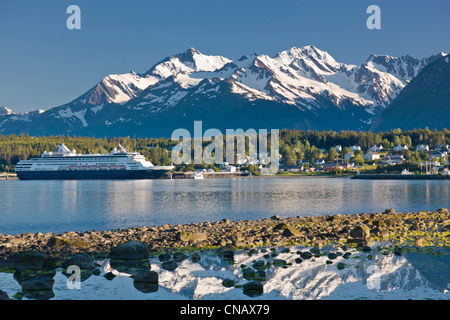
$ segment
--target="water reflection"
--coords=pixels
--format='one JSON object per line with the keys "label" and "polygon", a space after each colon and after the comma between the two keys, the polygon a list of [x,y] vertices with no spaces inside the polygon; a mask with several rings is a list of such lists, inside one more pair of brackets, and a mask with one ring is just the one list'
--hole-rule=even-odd
{"label": "water reflection", "polygon": [[[388,243],[378,243],[369,250],[344,249],[331,245],[322,248],[320,252],[312,251],[310,255],[299,255],[308,251],[312,248],[293,247],[285,248],[261,248],[243,251],[205,251],[187,254],[181,259],[172,253],[167,259],[160,260],[157,256],[142,260],[124,261],[103,260],[98,262],[99,268],[84,271],[80,290],[69,290],[66,283],[68,275],[62,269],[44,270],[24,270],[18,269],[13,273],[0,273],[2,288],[10,297],[26,299],[128,299],[233,299],[237,300],[260,299],[286,299],[290,300],[307,299],[417,299],[448,299],[450,278],[450,248],[404,248],[401,254],[395,252]],[[163,267],[163,263],[177,259],[176,268],[168,270]],[[8,279],[14,279],[19,288]]]}
{"label": "water reflection", "polygon": [[343,178],[242,178],[244,179],[161,180],[97,181],[0,181],[1,196],[0,217],[0,234],[18,234],[26,232],[56,232],[98,230],[104,230],[146,225],[180,224],[193,222],[216,221],[226,218],[233,220],[245,220],[267,218],[273,215],[278,215],[282,217],[320,215],[341,213],[380,212],[387,208],[394,208],[397,212],[406,211],[432,210],[449,206],[450,188],[448,181],[354,180]]}

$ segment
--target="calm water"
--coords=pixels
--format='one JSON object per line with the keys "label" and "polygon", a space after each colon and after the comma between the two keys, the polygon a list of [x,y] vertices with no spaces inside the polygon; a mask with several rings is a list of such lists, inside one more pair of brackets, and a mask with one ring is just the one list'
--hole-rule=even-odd
{"label": "calm water", "polygon": [[[178,263],[174,271],[165,270],[157,256],[151,257],[147,264],[141,263],[136,264],[113,262],[108,259],[97,261],[99,268],[98,273],[83,271],[79,289],[70,289],[67,284],[67,276],[63,274],[63,270],[58,269],[46,275],[54,280],[51,290],[24,292],[20,283],[13,274],[0,272],[0,281],[1,289],[14,299],[19,295],[24,299],[83,300],[138,300],[142,299],[157,300],[293,300],[351,300],[355,299],[386,300],[420,300],[429,299],[448,300],[450,285],[450,253],[448,248],[437,248],[430,254],[427,249],[403,254],[399,256],[376,247],[387,247],[388,243],[374,243],[374,249],[368,253],[349,249],[350,259],[339,256],[329,264],[326,251],[344,253],[341,249],[330,245],[322,248],[324,255],[297,263],[298,250],[306,251],[311,248],[292,247],[286,252],[285,248],[272,248],[264,253],[262,248],[250,255],[247,251],[236,251],[234,257],[234,263],[230,264],[211,251],[200,252],[201,261],[193,262],[190,258]],[[242,287],[251,280],[244,272],[244,268],[254,267],[256,262],[263,262],[270,267],[258,271],[263,271],[258,281],[262,281],[263,289],[253,294],[246,293]],[[135,284],[132,276],[140,271],[149,270],[149,264],[158,277],[158,284]],[[231,279],[237,286],[226,287],[223,283],[224,279]],[[286,262],[285,266],[275,265],[276,260]],[[107,274],[115,276],[106,278]]]}
{"label": "calm water", "polygon": [[336,214],[380,212],[387,208],[394,208],[397,212],[406,211],[435,210],[441,207],[450,207],[450,182],[443,180],[419,181],[409,181],[353,180],[345,178],[245,178],[239,179],[171,180],[78,181],[0,181],[0,234],[17,234],[27,232],[54,232],[104,230],[146,225],[180,224],[193,222],[216,221],[226,218],[231,220],[267,218],[275,214],[282,217]]}

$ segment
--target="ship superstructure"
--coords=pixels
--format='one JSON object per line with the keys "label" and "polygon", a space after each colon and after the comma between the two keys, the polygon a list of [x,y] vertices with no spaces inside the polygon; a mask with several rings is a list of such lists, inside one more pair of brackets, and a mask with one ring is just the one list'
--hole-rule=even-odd
{"label": "ship superstructure", "polygon": [[21,160],[16,166],[15,170],[19,179],[23,180],[40,179],[151,179],[160,178],[167,172],[173,169],[173,166],[154,166],[151,162],[146,160],[144,156],[137,152],[127,151],[123,146],[119,145],[119,149],[115,148],[108,154],[77,154],[75,150],[71,150],[61,143],[54,152],[44,152],[40,158],[34,158],[27,160]]}

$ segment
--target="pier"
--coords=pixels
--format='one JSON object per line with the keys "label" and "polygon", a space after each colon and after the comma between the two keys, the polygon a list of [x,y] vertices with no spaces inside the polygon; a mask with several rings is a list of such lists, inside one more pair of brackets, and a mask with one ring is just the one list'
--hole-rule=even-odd
{"label": "pier", "polygon": [[[201,173],[205,179],[210,178],[232,178],[251,177],[251,174],[248,172],[203,172]],[[177,172],[173,173],[168,173],[166,174],[161,178],[166,179],[191,179],[194,173],[192,172]]]}

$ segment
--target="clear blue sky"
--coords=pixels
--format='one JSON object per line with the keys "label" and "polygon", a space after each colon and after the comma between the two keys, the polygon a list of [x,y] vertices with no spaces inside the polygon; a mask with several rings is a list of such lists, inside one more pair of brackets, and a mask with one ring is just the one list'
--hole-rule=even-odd
{"label": "clear blue sky", "polygon": [[[294,1],[238,0],[217,1],[211,0],[155,1],[133,0],[122,1],[102,0],[47,0],[43,1],[19,0],[0,0],[0,105],[6,105],[18,113],[39,109],[47,109],[69,102],[84,93],[108,74],[128,72],[132,70],[142,74],[161,59],[193,47],[206,54],[223,55],[233,60],[252,52],[271,55],[295,46],[299,47],[312,44],[332,55],[337,61],[361,65],[372,53],[399,56],[408,54],[420,58],[441,52],[450,52],[450,0],[391,0],[387,1],[369,0],[300,0]],[[381,7],[381,30],[369,30],[366,26],[366,9],[371,3]],[[68,30],[66,26],[67,15],[66,10],[71,3],[81,7],[81,30]]]}

